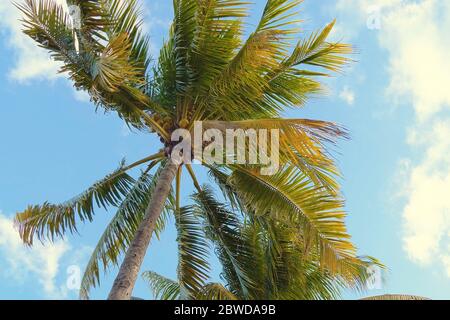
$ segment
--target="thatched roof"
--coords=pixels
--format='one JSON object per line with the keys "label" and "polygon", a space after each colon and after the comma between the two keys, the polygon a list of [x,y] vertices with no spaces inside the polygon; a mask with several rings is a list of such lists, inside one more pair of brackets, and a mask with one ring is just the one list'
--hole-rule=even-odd
{"label": "thatched roof", "polygon": [[360,300],[397,300],[395,301],[404,300],[432,300],[430,299],[418,296],[408,295],[379,295],[381,296],[368,297]]}

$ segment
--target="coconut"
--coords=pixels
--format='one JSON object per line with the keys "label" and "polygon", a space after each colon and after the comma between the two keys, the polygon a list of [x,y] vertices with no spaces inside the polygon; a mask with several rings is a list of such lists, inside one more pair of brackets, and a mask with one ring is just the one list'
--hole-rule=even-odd
{"label": "coconut", "polygon": [[179,127],[185,129],[187,128],[189,124],[189,119],[188,121],[185,117],[184,119],[180,120],[179,125]]}

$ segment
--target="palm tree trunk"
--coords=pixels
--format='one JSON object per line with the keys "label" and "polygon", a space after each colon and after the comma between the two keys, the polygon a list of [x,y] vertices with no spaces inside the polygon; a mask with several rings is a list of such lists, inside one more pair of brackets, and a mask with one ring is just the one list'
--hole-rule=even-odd
{"label": "palm tree trunk", "polygon": [[143,220],[127,252],[109,295],[107,300],[127,300],[131,299],[131,295],[149,244],[158,219],[164,207],[165,202],[170,192],[172,182],[175,178],[178,167],[173,161],[169,160],[161,172]]}

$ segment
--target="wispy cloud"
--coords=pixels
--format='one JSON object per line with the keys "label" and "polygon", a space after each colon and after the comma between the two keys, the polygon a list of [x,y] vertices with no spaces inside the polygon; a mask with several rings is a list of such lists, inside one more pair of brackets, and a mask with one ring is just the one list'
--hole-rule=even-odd
{"label": "wispy cloud", "polygon": [[450,198],[447,193],[450,188],[450,92],[447,87],[450,82],[450,62],[447,55],[450,50],[450,39],[447,34],[450,29],[450,2],[434,0],[406,1],[399,0],[339,0],[337,6],[347,16],[350,8],[358,8],[356,16],[347,20],[352,22],[347,28],[360,31],[375,28],[379,45],[388,52],[386,64],[390,77],[390,83],[386,91],[389,99],[401,105],[413,107],[417,121],[411,126],[408,142],[414,149],[422,150],[422,159],[407,159],[402,162],[408,164],[400,193],[406,196],[406,203],[403,209],[404,235],[404,249],[412,260],[423,265],[434,265],[439,262],[450,276]]}
{"label": "wispy cloud", "polygon": [[[36,242],[31,248],[24,245],[15,226],[11,217],[4,215],[0,210],[0,257],[1,255],[0,266],[1,270],[0,277],[4,277],[2,282],[14,280],[14,287],[27,289],[32,288],[40,293],[44,298],[61,300],[79,296],[76,288],[68,287],[69,273],[70,267],[75,267],[78,271],[78,275],[77,284],[81,281],[82,271],[86,265],[92,252],[93,248],[89,246],[81,245],[72,245],[67,241],[59,240],[53,243],[44,243]],[[11,298],[15,298],[12,293]]]}
{"label": "wispy cloud", "polygon": [[[57,73],[60,68],[60,64],[52,60],[49,55],[44,49],[40,48],[27,36],[23,34],[22,30],[21,13],[13,4],[13,0],[2,0],[0,3],[0,28],[3,30],[8,48],[12,53],[12,65],[8,73],[10,79],[22,84],[26,84],[35,81],[53,81],[66,78],[64,74]],[[147,33],[157,32],[161,29],[167,31],[170,25],[170,20],[165,20],[160,18],[153,13],[155,4],[149,7],[142,6],[145,18],[143,27],[143,31]],[[75,99],[80,102],[86,103],[90,101],[89,96],[86,92],[73,90],[73,94]],[[53,0],[57,3],[67,9],[67,5],[66,0]],[[151,48],[153,57],[158,54],[156,45],[152,45]],[[66,82],[71,86],[73,84]]]}
{"label": "wispy cloud", "polygon": [[[0,28],[2,28],[5,36],[8,48],[12,53],[12,65],[8,72],[8,78],[20,84],[28,84],[37,81],[48,81],[52,82],[56,80],[66,78],[65,74],[57,73],[61,65],[51,59],[49,53],[43,49],[38,47],[35,42],[22,33],[21,12],[14,6],[12,0],[0,1]],[[73,96],[77,101],[86,103],[90,101],[88,94],[84,92],[73,90]],[[66,0],[55,0],[55,2],[67,7]],[[71,88],[72,84],[66,81]]]}
{"label": "wispy cloud", "polygon": [[339,94],[339,98],[351,106],[354,105],[355,101],[355,92],[352,90],[347,86],[345,86]]}
{"label": "wispy cloud", "polygon": [[[403,212],[405,226],[404,245],[411,259],[423,265],[430,265],[441,258],[450,254],[449,248],[450,218],[450,200],[448,194],[450,187],[450,120],[435,122],[430,130],[420,130],[415,138],[410,138],[410,143],[414,147],[425,150],[424,158],[419,163],[411,166],[408,171],[409,175],[404,185],[407,202]],[[441,261],[445,264],[445,260]]]}
{"label": "wispy cloud", "polygon": [[[57,63],[53,62],[46,51],[37,47],[35,43],[22,33],[21,13],[13,4],[11,0],[4,0],[0,2],[0,26],[4,31],[7,36],[7,44],[12,51],[14,56],[14,64],[9,73],[10,78],[16,81],[22,82],[27,82],[33,80],[54,80],[62,76],[56,72],[59,67]],[[65,0],[54,0],[58,3],[65,5]]]}
{"label": "wispy cloud", "polygon": [[10,277],[25,284],[29,281],[37,279],[45,296],[49,298],[60,299],[67,297],[67,292],[62,285],[60,288],[56,283],[56,278],[60,268],[60,263],[62,256],[70,250],[70,245],[66,242],[60,241],[44,246],[38,242],[32,249],[24,246],[14,225],[12,219],[0,213],[0,251],[6,267],[2,267],[2,275],[6,277]]}
{"label": "wispy cloud", "polygon": [[75,99],[80,102],[84,102],[85,103],[90,102],[90,95],[85,91],[81,91],[74,89],[73,88],[74,92],[73,94]]}

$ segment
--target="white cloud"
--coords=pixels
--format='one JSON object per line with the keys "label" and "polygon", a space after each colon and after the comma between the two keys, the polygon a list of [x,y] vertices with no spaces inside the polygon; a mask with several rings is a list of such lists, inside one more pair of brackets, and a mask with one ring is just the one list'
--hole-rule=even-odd
{"label": "white cloud", "polygon": [[414,147],[421,148],[426,144],[424,157],[419,164],[409,168],[409,177],[406,182],[407,202],[403,212],[403,216],[405,225],[404,246],[411,259],[423,265],[431,265],[440,257],[450,254],[449,248],[450,240],[450,200],[448,194],[450,187],[450,120],[434,122],[431,132],[420,130],[427,136],[415,141],[410,141]]}
{"label": "white cloud", "polygon": [[[38,47],[35,42],[22,33],[21,13],[13,4],[13,0],[2,0],[0,3],[0,30],[3,30],[2,34],[6,36],[7,45],[11,51],[13,64],[9,71],[9,78],[23,84],[38,80],[53,81],[57,79],[64,79],[66,75],[58,73],[61,64],[52,60],[47,52],[43,49]],[[144,32],[148,32],[154,29],[162,28],[165,30],[169,30],[170,21],[151,16],[149,9],[144,6],[144,10],[145,22],[142,28]],[[73,90],[73,94],[75,99],[80,102],[86,103],[90,102],[89,95],[85,92]],[[66,0],[52,0],[63,6],[67,11],[67,5]],[[153,45],[151,49],[154,55],[159,54]],[[71,87],[73,83],[67,82]]]}
{"label": "white cloud", "polygon": [[385,10],[399,5],[404,0],[337,0],[335,8],[340,15],[340,19],[338,19],[333,35],[335,37],[340,40],[343,36],[346,40],[357,37],[363,29],[376,30],[383,28],[383,14]]}
{"label": "white cloud", "polygon": [[[62,76],[57,73],[58,68],[58,64],[52,61],[46,51],[37,47],[35,43],[22,33],[21,15],[19,11],[13,4],[11,0],[4,0],[0,2],[0,26],[4,31],[7,36],[7,45],[13,50],[14,60],[14,65],[10,71],[9,76],[14,80],[21,82],[26,82],[30,80],[54,80]],[[61,4],[65,4],[65,0],[55,0]]]}
{"label": "white cloud", "polygon": [[420,121],[425,121],[444,109],[450,110],[450,91],[448,87],[450,80],[450,61],[447,56],[450,51],[450,39],[447,33],[450,28],[450,3],[446,1],[425,0],[417,3],[404,4],[386,13],[379,38],[382,46],[388,50],[390,55],[389,72],[391,76],[391,80],[388,93],[399,100],[406,99],[407,102],[412,103]]}
{"label": "white cloud", "polygon": [[[447,34],[450,29],[450,1],[428,0],[411,1],[405,0],[338,0],[337,7],[346,18],[344,25],[340,24],[341,30],[351,30],[352,36],[359,35],[366,36],[370,33],[361,34],[363,30],[371,29],[375,25],[374,31],[380,45],[387,53],[386,67],[390,76],[390,82],[386,91],[389,100],[412,108],[416,115],[417,121],[409,130],[407,142],[415,149],[422,151],[422,158],[418,161],[407,159],[401,163],[407,164],[403,182],[399,193],[405,196],[406,204],[403,210],[404,234],[404,248],[410,258],[419,264],[434,266],[440,263],[450,276],[450,198],[448,193],[450,189],[450,92],[448,88],[450,81],[450,61],[447,56],[450,51],[450,39]],[[354,8],[358,8],[356,16],[349,16]]]}
{"label": "white cloud", "polygon": [[[36,43],[22,32],[21,13],[13,4],[10,0],[0,1],[0,28],[4,29],[3,33],[6,37],[7,44],[13,55],[13,66],[10,68],[8,76],[12,80],[22,84],[26,84],[36,80],[53,81],[66,78],[64,74],[57,73],[60,67],[60,63],[53,61],[47,51],[38,47]],[[76,100],[80,102],[86,103],[90,102],[90,97],[86,92],[73,89],[73,95]],[[53,0],[62,5],[67,9],[67,4],[65,0]],[[74,87],[70,81],[65,82],[72,88]]]}
{"label": "white cloud", "polygon": [[339,94],[339,98],[351,106],[354,104],[355,100],[355,92],[352,90],[347,86],[345,86],[341,92]]}
{"label": "white cloud", "polygon": [[[36,43],[22,32],[21,13],[13,4],[12,0],[0,1],[0,27],[3,31],[2,34],[6,36],[7,45],[11,51],[13,64],[9,71],[8,75],[11,80],[16,81],[21,84],[27,84],[33,81],[54,81],[58,79],[64,79],[66,75],[58,73],[60,64],[52,60],[46,50],[38,47]],[[86,103],[90,101],[88,94],[84,92],[73,90],[73,96],[77,101]],[[66,0],[54,0],[58,3],[67,8]],[[72,88],[72,83],[67,82]]]}
{"label": "white cloud", "polygon": [[69,251],[70,247],[66,242],[60,241],[45,246],[37,242],[32,248],[25,247],[22,242],[17,231],[14,227],[13,220],[0,213],[0,252],[8,268],[2,270],[2,275],[15,279],[15,281],[22,282],[29,280],[27,275],[31,274],[32,278],[36,277],[43,290],[46,297],[57,299],[62,299],[66,297],[68,291],[63,287],[58,287],[55,282],[60,266],[60,261],[63,255]]}
{"label": "white cloud", "polygon": [[0,277],[4,277],[4,281],[12,279],[15,287],[30,288],[28,287],[38,288],[36,281],[39,283],[43,297],[47,298],[60,300],[78,296],[78,291],[74,288],[68,287],[68,280],[75,275],[68,273],[74,266],[79,272],[80,279],[76,281],[78,284],[81,280],[82,273],[93,251],[93,247],[82,245],[73,248],[67,241],[59,240],[53,243],[46,243],[45,245],[39,242],[34,243],[32,248],[25,246],[22,241],[11,217],[5,216],[0,210],[0,262],[1,270]]}
{"label": "white cloud", "polygon": [[80,102],[86,103],[90,102],[90,95],[85,91],[84,91],[73,89],[73,94],[75,99]]}
{"label": "white cloud", "polygon": [[446,256],[442,256],[441,258],[444,264],[445,270],[446,268],[446,272],[448,276],[449,278],[450,276],[450,255],[444,255]]}

